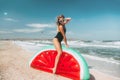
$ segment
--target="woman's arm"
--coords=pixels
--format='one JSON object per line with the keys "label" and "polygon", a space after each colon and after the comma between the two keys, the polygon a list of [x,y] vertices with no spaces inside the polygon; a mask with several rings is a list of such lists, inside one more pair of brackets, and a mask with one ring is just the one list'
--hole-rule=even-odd
{"label": "woman's arm", "polygon": [[59,20],[60,24],[64,25],[68,23],[71,19],[72,18],[66,18],[65,21],[61,20],[60,21]]}
{"label": "woman's arm", "polygon": [[67,46],[65,47],[68,47],[66,35],[65,36],[64,30],[62,25],[60,25],[59,28],[61,33],[62,33],[65,45]]}
{"label": "woman's arm", "polygon": [[64,24],[66,24],[72,19],[70,18],[66,18],[64,22]]}

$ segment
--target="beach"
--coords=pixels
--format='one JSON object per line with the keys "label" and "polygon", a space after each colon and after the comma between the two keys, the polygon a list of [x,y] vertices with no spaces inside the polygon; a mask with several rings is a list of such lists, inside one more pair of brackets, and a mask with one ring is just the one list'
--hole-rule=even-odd
{"label": "beach", "polygon": [[[28,50],[23,49],[23,47],[17,45],[12,41],[0,41],[0,80],[71,80],[71,79],[49,73],[41,71],[36,70],[30,67],[29,66],[29,62],[31,58],[34,54],[34,52],[26,51]],[[120,78],[116,77],[115,76],[104,73],[98,70],[92,69],[94,68],[89,68],[90,74],[91,75],[90,80],[120,80]],[[89,67],[89,64],[88,65]]]}

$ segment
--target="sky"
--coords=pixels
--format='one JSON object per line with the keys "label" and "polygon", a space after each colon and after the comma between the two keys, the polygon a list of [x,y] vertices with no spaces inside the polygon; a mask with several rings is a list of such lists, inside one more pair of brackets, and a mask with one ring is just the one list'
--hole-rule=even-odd
{"label": "sky", "polygon": [[120,40],[120,0],[0,0],[0,39],[47,39],[53,39],[57,32],[56,29],[57,28],[56,23],[56,18],[57,16],[62,14],[66,17],[70,17],[72,18],[70,22],[67,25],[66,23],[67,32],[66,34],[68,39],[72,39],[91,40]]}

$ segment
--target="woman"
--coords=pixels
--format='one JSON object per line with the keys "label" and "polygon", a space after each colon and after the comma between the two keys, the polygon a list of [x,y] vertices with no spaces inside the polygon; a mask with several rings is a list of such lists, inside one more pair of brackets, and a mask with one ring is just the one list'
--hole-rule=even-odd
{"label": "woman", "polygon": [[61,15],[57,17],[57,30],[58,32],[56,36],[54,37],[53,42],[56,49],[58,53],[58,55],[56,57],[55,61],[55,65],[53,69],[53,73],[55,73],[56,72],[57,64],[59,60],[61,53],[62,55],[62,50],[61,41],[64,40],[65,46],[68,47],[66,35],[66,31],[65,24],[67,24],[71,19],[72,18],[67,18],[65,19],[64,15]]}

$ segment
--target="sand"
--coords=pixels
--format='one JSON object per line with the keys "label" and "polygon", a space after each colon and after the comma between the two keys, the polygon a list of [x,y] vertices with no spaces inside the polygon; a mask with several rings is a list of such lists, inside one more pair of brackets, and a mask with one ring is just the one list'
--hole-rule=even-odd
{"label": "sand", "polygon": [[[29,66],[29,62],[31,58],[34,54],[35,53],[31,53],[26,51],[19,46],[18,46],[11,41],[0,41],[0,80],[72,80],[68,78],[67,78],[57,75],[52,74],[45,72],[36,70],[30,67]],[[91,69],[90,68],[90,73],[91,77],[90,80],[120,80],[120,79],[116,78],[117,77],[112,77],[112,76],[101,72],[97,70]]]}

